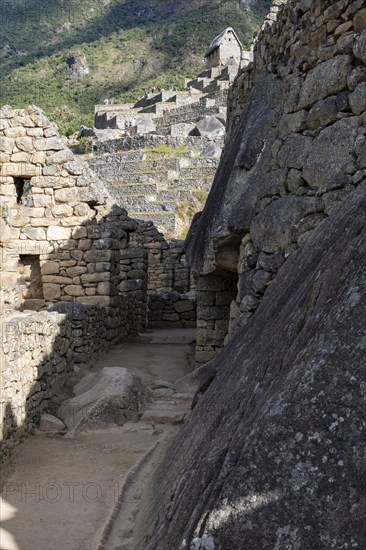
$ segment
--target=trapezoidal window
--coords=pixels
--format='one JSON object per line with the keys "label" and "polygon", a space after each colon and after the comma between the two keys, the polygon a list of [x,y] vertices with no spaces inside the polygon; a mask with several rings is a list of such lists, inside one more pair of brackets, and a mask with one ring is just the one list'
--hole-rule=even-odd
{"label": "trapezoidal window", "polygon": [[19,255],[19,266],[18,270],[19,276],[19,284],[22,295],[22,301],[33,299],[44,299],[40,262],[38,255]]}
{"label": "trapezoidal window", "polygon": [[31,196],[31,183],[29,178],[23,178],[19,177],[21,178],[14,178],[14,181],[16,190],[17,200],[17,204],[25,206],[27,206],[30,198]]}

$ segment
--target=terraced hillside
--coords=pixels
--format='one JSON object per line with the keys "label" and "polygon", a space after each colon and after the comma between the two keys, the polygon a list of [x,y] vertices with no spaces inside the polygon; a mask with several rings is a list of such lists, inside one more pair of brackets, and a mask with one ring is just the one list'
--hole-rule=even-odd
{"label": "terraced hillside", "polygon": [[202,68],[202,53],[212,38],[226,26],[234,26],[244,44],[250,44],[254,31],[259,28],[269,4],[268,0],[86,0],[13,0],[4,2],[1,7],[0,44],[0,61],[2,72],[0,83],[0,103],[11,103],[15,108],[35,103],[57,122],[64,133],[74,131],[81,124],[91,124],[94,105],[107,97],[122,101],[135,100],[145,87],[158,83],[164,87],[171,83],[179,88],[183,87],[185,77],[195,76]]}
{"label": "terraced hillside", "polygon": [[122,204],[128,210],[129,214],[135,218],[153,222],[164,231],[165,237],[184,237],[189,226],[193,214],[203,208],[220,159],[203,157],[200,148],[206,144],[200,137],[191,138],[192,148],[165,148],[160,146],[150,150],[146,149],[140,152],[133,150],[115,154],[99,156],[89,161],[89,166],[101,177],[118,204]]}

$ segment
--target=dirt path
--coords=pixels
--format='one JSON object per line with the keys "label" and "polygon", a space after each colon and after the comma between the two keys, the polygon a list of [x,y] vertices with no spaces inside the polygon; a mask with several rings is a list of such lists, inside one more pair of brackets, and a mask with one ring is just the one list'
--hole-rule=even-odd
{"label": "dirt path", "polygon": [[3,492],[1,504],[2,528],[0,532],[0,550],[96,550],[103,548],[110,550],[133,550],[133,527],[145,483],[161,459],[174,434],[178,431],[182,420],[189,411],[191,396],[175,392],[172,383],[190,372],[194,337],[194,331],[190,329],[173,329],[150,332],[117,347],[94,367],[93,371],[106,367],[125,367],[136,373],[154,392],[154,401],[145,412],[139,422],[129,422],[123,426],[83,432],[71,438],[37,434],[15,449],[14,453],[1,478]]}

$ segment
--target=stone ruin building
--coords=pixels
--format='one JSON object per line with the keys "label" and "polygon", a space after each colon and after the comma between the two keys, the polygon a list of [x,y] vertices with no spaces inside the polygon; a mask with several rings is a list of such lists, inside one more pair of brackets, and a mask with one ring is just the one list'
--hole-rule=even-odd
{"label": "stone ruin building", "polygon": [[202,209],[217,169],[226,134],[227,103],[228,89],[238,72],[239,67],[249,62],[252,54],[243,50],[235,31],[229,27],[213,41],[206,55],[207,67],[196,79],[186,81],[186,91],[166,90],[157,91],[133,104],[111,105],[96,105],[95,110],[95,128],[93,132],[98,139],[96,146],[96,157],[89,161],[90,168],[104,181],[117,204],[127,209],[131,216],[151,221],[168,237],[181,238],[185,236],[194,212]]}
{"label": "stone ruin building", "polygon": [[41,412],[67,381],[74,368],[82,368],[123,338],[143,330],[149,319],[150,325],[195,326],[195,299],[189,291],[194,288],[184,257],[182,242],[167,241],[152,223],[130,218],[125,210],[115,204],[104,185],[85,163],[78,160],[59,137],[57,129],[36,106],[23,110],[14,110],[5,105],[0,111],[0,222],[1,296],[1,418],[2,439],[7,445],[34,426]]}
{"label": "stone ruin building", "polygon": [[214,39],[205,54],[205,61],[208,69],[216,67],[231,65],[240,65],[242,58],[243,48],[237,35],[233,28],[229,27]]}
{"label": "stone ruin building", "polygon": [[[97,144],[97,155],[86,163],[78,159],[59,136],[56,126],[35,105],[21,111],[5,105],[0,111],[1,311],[2,318],[1,381],[1,409],[0,414],[3,446],[9,446],[36,425],[41,413],[69,380],[74,370],[82,369],[120,340],[144,330],[145,326],[195,326],[196,312],[195,281],[186,263],[183,242],[173,238],[186,228],[194,212],[203,206],[215,172],[224,143],[227,89],[239,67],[228,66],[216,72],[212,69],[189,84],[196,92],[190,111],[185,107],[158,120],[156,114],[149,114],[160,133],[147,132],[111,139],[110,129]],[[156,109],[167,96],[163,92],[145,105],[140,103],[134,110]],[[172,154],[158,155],[159,144],[171,148]],[[188,116],[189,124],[181,121],[182,115]],[[195,131],[186,136],[187,125]]]}

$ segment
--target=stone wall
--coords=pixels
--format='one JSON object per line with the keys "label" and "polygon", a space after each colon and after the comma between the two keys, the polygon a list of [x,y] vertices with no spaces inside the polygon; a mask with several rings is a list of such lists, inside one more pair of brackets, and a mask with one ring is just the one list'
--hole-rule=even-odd
{"label": "stone wall", "polygon": [[184,294],[176,292],[149,294],[148,315],[148,328],[159,327],[171,327],[175,328],[182,327],[196,327],[196,297],[195,293],[188,294]]}
{"label": "stone wall", "polygon": [[114,204],[102,182],[84,163],[77,160],[59,136],[57,129],[36,106],[16,111],[5,105],[0,111],[0,298],[2,327],[0,376],[1,409],[0,420],[4,445],[9,446],[35,425],[41,411],[47,409],[76,370],[89,365],[119,341],[144,329],[147,318],[148,258],[148,235],[143,233],[153,229],[162,242],[163,238],[155,228],[129,218],[126,211]]}
{"label": "stone wall", "polygon": [[73,336],[71,320],[65,315],[49,311],[45,312],[22,314],[18,312],[8,316],[1,324],[0,373],[1,386],[0,409],[0,451],[10,447],[13,443],[36,428],[42,411],[47,409],[55,396],[59,394],[73,373],[73,357],[72,344]]}
{"label": "stone wall", "polygon": [[141,312],[137,305],[140,300],[140,296],[136,296],[136,292],[132,291],[120,295],[113,300],[113,306],[104,307],[97,305],[86,305],[74,303],[59,303],[50,307],[49,311],[55,311],[66,315],[71,324],[71,330],[72,338],[70,342],[70,347],[72,354],[72,361],[76,367],[83,368],[94,363],[97,359],[108,351],[116,344],[122,341],[131,335],[135,335],[142,330],[146,323],[145,317],[141,321]]}
{"label": "stone wall", "polygon": [[197,324],[196,347],[196,364],[199,366],[213,359],[224,345],[229,330],[230,312],[230,306],[237,293],[236,284],[236,279],[228,278],[216,275],[212,277],[197,277]]}
{"label": "stone wall", "polygon": [[[186,147],[191,150],[203,151],[207,146],[207,140],[199,136],[177,137],[162,135],[147,134],[143,135],[119,137],[108,139],[96,142],[95,147],[97,156],[102,155],[119,153],[125,151],[130,151],[129,160],[139,160],[141,154],[140,149],[153,149],[162,145],[175,149],[182,147]],[[214,142],[222,146],[222,137],[218,137]]]}
{"label": "stone wall", "polygon": [[1,386],[0,409],[0,451],[10,447],[28,433],[32,432],[37,426],[41,413],[51,409],[65,387],[79,369],[88,368],[114,345],[141,330],[141,313],[137,305],[141,298],[134,292],[128,292],[113,299],[113,306],[88,305],[64,302],[56,304],[41,312],[12,313],[4,319],[2,325],[0,356],[0,374]]}
{"label": "stone wall", "polygon": [[228,112],[229,119],[226,146],[204,212],[191,228],[187,244],[187,252],[191,267],[203,277],[218,272],[236,273],[238,277],[237,295],[230,308],[230,336],[241,326],[249,322],[280,268],[297,249],[302,248],[314,230],[328,218],[334,216],[342,202],[347,201],[366,176],[365,145],[366,84],[365,29],[366,14],[363,2],[350,0],[313,2],[306,0],[297,2],[276,0],[267,21],[254,46],[253,61],[240,72],[229,93]]}

